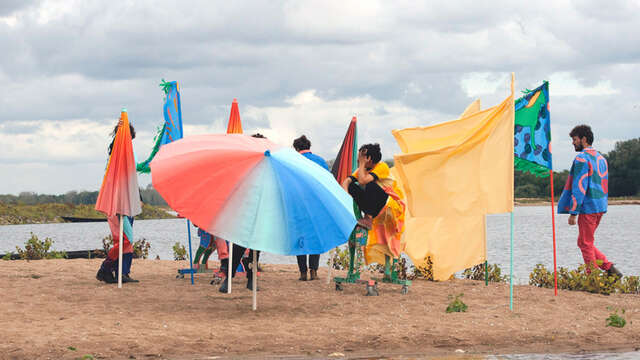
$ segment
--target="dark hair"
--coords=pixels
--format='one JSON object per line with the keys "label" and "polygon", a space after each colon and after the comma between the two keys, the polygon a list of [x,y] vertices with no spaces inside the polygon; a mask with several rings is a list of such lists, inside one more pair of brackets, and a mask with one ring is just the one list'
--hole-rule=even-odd
{"label": "dark hair", "polygon": [[294,140],[293,145],[294,149],[297,151],[309,150],[311,146],[311,142],[307,139],[305,135],[303,135],[298,138]]}
{"label": "dark hair", "polygon": [[[114,128],[111,134],[112,139],[110,144],[108,148],[108,154],[111,155],[115,139],[115,137],[119,128],[120,121]],[[129,123],[129,127],[131,135],[132,140],[135,139],[136,135],[135,129],[131,123]]]}
{"label": "dark hair", "polygon": [[586,125],[579,125],[575,127],[574,127],[568,136],[573,137],[575,136],[581,139],[584,137],[586,138],[587,142],[589,145],[593,144],[594,136],[590,126]]}
{"label": "dark hair", "polygon": [[371,161],[375,164],[379,162],[380,161],[382,156],[381,153],[380,147],[378,143],[374,143],[376,144],[366,144],[361,146],[359,150],[360,152],[364,152],[367,156],[371,157]]}
{"label": "dark hair", "polygon": [[259,133],[256,133],[250,136],[256,138],[261,138],[265,139],[267,138],[263,135]]}

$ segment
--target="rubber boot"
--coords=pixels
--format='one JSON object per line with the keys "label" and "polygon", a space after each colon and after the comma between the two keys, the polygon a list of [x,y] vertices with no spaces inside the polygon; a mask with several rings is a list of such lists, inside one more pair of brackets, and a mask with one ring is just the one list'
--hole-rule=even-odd
{"label": "rubber boot", "polygon": [[307,272],[305,271],[301,271],[300,274],[299,280],[302,281],[307,281]]}
{"label": "rubber boot", "polygon": [[227,293],[228,291],[228,283],[229,279],[227,278],[225,278],[222,283],[220,287],[219,288],[219,292],[223,293]]}
{"label": "rubber boot", "polygon": [[225,276],[228,275],[228,269],[229,259],[227,258],[220,260],[221,264],[220,267],[219,272],[225,274]]}
{"label": "rubber boot", "polygon": [[318,280],[318,277],[317,270],[311,269],[310,272],[310,280]]}
{"label": "rubber boot", "polygon": [[375,281],[369,281],[366,286],[366,292],[365,296],[379,296],[379,294],[377,290]]}
{"label": "rubber boot", "polygon": [[615,276],[619,278],[623,278],[623,274],[612,264],[610,268],[607,270],[608,276]]}

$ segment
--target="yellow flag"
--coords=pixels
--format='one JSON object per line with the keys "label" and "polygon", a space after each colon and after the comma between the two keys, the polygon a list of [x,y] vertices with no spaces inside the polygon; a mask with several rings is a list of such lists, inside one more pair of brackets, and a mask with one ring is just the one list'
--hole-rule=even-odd
{"label": "yellow flag", "polygon": [[428,127],[400,130],[393,133],[402,149],[407,149],[408,153],[394,156],[399,179],[403,184],[410,214],[414,217],[467,216],[510,212],[513,208],[513,148],[514,106],[512,94],[499,105],[457,120]]}

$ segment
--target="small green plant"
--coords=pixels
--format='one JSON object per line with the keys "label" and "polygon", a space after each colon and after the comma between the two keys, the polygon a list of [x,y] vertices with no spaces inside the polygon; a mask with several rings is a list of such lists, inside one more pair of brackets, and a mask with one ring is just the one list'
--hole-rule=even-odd
{"label": "small green plant", "polygon": [[187,258],[187,252],[185,246],[181,244],[177,241],[173,246],[173,252],[174,260],[178,261],[179,260],[186,260]]}
{"label": "small green plant", "polygon": [[[485,265],[486,264],[482,263],[471,268],[465,269],[462,274],[463,278],[473,280],[485,280]],[[487,269],[487,277],[489,282],[504,282],[508,281],[508,277],[505,274],[503,277],[500,267],[496,264],[488,264]]]}
{"label": "small green plant", "polygon": [[9,252],[5,254],[2,258],[2,260],[3,260],[7,261],[12,259],[13,252]]}
{"label": "small green plant", "polygon": [[[559,289],[578,291],[583,291],[608,295],[612,293],[616,293],[637,294],[640,290],[640,280],[638,276],[628,276],[621,278],[615,276],[611,276],[605,271],[603,271],[591,264],[585,264],[572,271],[562,267],[558,269],[557,280]],[[530,279],[529,284],[540,287],[549,288],[554,288],[554,275],[552,271],[548,270],[541,264],[537,264],[529,277]]]}
{"label": "small green plant", "polygon": [[53,259],[66,258],[66,252],[62,251],[49,251],[54,242],[54,241],[49,238],[45,238],[44,240],[40,240],[35,234],[31,233],[30,239],[25,242],[25,247],[26,248],[22,249],[16,246],[16,249],[21,259],[26,260]]}
{"label": "small green plant", "polygon": [[77,349],[76,348],[72,346],[68,346],[67,349],[72,351],[76,351]]}
{"label": "small green plant", "polygon": [[147,259],[149,254],[149,249],[151,248],[151,244],[144,238],[138,240],[133,243],[134,256],[138,258]]}
{"label": "small green plant", "polygon": [[412,280],[420,279],[433,281],[433,263],[430,256],[428,256],[424,264],[416,266],[411,265],[411,272],[407,277]]}
{"label": "small green plant", "polygon": [[463,293],[462,293],[455,295],[455,297],[451,295],[448,296],[450,303],[446,309],[446,313],[459,312],[466,312],[468,307],[461,299],[463,297]]}
{"label": "small green plant", "polygon": [[[618,314],[618,309],[614,309],[608,306],[608,310],[614,310],[606,320],[606,327],[610,326],[620,328],[624,327],[626,325],[626,321],[622,316]],[[621,314],[624,315],[625,313],[625,309],[621,309]]]}
{"label": "small green plant", "polygon": [[[333,269],[340,270],[345,270],[349,268],[349,261],[350,257],[348,247],[338,247],[330,253],[333,260]],[[330,265],[331,259],[327,259],[327,265]]]}

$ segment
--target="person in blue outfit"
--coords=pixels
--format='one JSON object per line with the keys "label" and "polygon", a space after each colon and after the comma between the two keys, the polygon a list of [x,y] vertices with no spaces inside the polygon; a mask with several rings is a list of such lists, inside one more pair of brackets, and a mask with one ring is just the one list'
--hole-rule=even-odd
{"label": "person in blue outfit", "polygon": [[594,234],[603,216],[607,212],[608,194],[608,164],[603,155],[592,147],[594,136],[592,130],[588,125],[579,125],[572,129],[569,135],[575,150],[578,154],[574,160],[565,186],[558,203],[558,214],[569,214],[568,225],[578,224],[579,233],[577,243],[582,253],[585,264],[591,264],[607,272],[611,276],[623,276],[620,272],[595,245]]}
{"label": "person in blue outfit", "polygon": [[[297,261],[300,273],[300,281],[307,281],[307,270],[309,270],[309,280],[314,280],[318,279],[317,271],[319,266],[319,262],[320,254],[312,254],[308,255],[297,255]],[[293,141],[293,148],[305,157],[328,171],[330,171],[325,160],[321,157],[312,153],[310,150],[311,144],[310,140],[304,135],[303,135]],[[307,256],[308,258],[308,267],[307,264]],[[314,166],[313,164],[309,164]]]}

